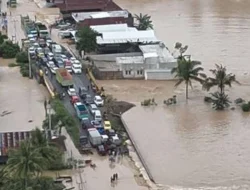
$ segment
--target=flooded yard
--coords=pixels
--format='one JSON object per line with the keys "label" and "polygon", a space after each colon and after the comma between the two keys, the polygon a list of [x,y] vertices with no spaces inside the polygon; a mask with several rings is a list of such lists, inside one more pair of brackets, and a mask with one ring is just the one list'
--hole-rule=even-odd
{"label": "flooded yard", "polygon": [[0,94],[0,113],[6,111],[11,113],[0,118],[0,132],[26,131],[32,130],[36,127],[41,127],[43,121],[45,117],[45,113],[43,104],[44,98],[48,97],[48,93],[46,89],[43,85],[39,85],[35,80],[31,80],[27,78],[23,78],[20,73],[18,67],[10,68],[7,66],[9,63],[13,63],[13,60],[0,60],[0,85],[1,89]]}

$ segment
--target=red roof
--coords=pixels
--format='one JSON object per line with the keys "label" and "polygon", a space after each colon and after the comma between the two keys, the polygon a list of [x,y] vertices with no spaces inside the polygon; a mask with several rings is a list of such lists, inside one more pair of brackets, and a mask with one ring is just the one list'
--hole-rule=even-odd
{"label": "red roof", "polygon": [[63,3],[59,2],[61,3],[55,1],[56,6],[61,10],[59,11],[82,11],[89,10],[87,11],[96,10],[107,11],[122,10],[117,4],[110,0],[72,0],[64,0],[67,1]]}

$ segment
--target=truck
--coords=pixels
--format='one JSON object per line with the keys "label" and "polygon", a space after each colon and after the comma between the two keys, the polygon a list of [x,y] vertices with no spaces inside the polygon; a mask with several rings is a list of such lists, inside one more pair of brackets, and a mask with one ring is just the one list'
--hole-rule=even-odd
{"label": "truck", "polygon": [[60,68],[56,70],[56,79],[59,84],[63,87],[68,87],[73,86],[74,82],[73,84],[73,80],[71,74],[67,71],[68,70],[64,68]]}
{"label": "truck", "polygon": [[47,28],[44,24],[41,24],[43,23],[38,21],[34,24],[36,24],[36,28],[39,36],[41,38],[48,38],[50,36],[49,32]]}
{"label": "truck", "polygon": [[89,140],[92,145],[93,146],[95,147],[102,144],[102,137],[98,131],[99,130],[97,130],[93,128],[89,129],[88,128],[88,132]]}
{"label": "truck", "polygon": [[80,136],[80,149],[81,153],[89,153],[87,152],[91,150],[91,144],[89,142],[88,136],[83,134],[81,135]]}
{"label": "truck", "polygon": [[81,120],[88,119],[89,115],[88,110],[86,106],[87,105],[85,105],[80,102],[76,102],[74,105],[75,111],[76,109],[77,117]]}
{"label": "truck", "polygon": [[30,16],[21,16],[21,25],[24,31],[26,36],[30,35],[31,34],[35,37],[39,36],[38,35],[37,30],[35,24],[29,17]]}

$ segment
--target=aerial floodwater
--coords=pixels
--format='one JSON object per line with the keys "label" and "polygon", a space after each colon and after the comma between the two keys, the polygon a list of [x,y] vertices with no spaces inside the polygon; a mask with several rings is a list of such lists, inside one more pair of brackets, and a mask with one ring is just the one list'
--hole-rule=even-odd
{"label": "aerial floodwater", "polygon": [[[217,112],[213,110],[203,102],[204,93],[198,88],[191,92],[190,100],[186,104],[185,99],[179,99],[179,104],[173,107],[163,107],[159,106],[153,110],[140,108],[133,108],[138,110],[130,113],[131,122],[138,122],[133,132],[135,139],[145,139],[137,145],[142,148],[141,152],[156,182],[164,185],[168,189],[218,189],[233,190],[250,189],[250,117],[239,109]],[[227,66],[228,71],[235,73],[237,78],[242,84],[229,90],[229,94],[232,100],[240,96],[250,100],[250,64],[249,60],[250,54],[250,0],[156,0],[152,1],[146,0],[115,0],[119,5],[133,13],[151,14],[156,33],[158,38],[165,42],[169,49],[173,49],[174,43],[178,41],[189,46],[188,53],[192,54],[192,58],[201,60],[206,71],[214,67],[215,62]],[[125,101],[137,101],[128,95],[123,97]],[[164,84],[160,82],[155,84],[164,88]],[[150,122],[143,122],[146,118],[150,118]],[[171,93],[176,91],[170,88]]]}

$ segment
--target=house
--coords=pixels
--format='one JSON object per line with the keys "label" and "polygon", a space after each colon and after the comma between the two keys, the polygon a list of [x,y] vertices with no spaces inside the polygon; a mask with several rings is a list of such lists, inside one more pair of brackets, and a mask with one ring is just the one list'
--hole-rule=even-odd
{"label": "house", "polygon": [[86,12],[72,13],[72,17],[77,24],[77,25],[81,27],[86,26],[105,25],[117,24],[121,24],[125,23],[129,26],[133,26],[134,22],[133,21],[133,16],[128,11],[124,10],[119,10],[117,11],[113,11],[103,12],[105,11],[99,12]]}
{"label": "house", "polygon": [[171,73],[172,68],[177,65],[177,61],[168,50],[163,43],[159,42],[161,43],[155,44],[149,44],[139,45],[140,52],[129,53],[93,56],[92,59],[94,62],[95,68],[94,73],[97,79],[134,79],[157,80],[172,80],[173,76]]}
{"label": "house", "polygon": [[59,8],[61,13],[65,19],[65,17],[71,17],[71,14],[77,12],[92,12],[97,11],[95,12],[102,11],[109,11],[122,10],[116,3],[111,0],[52,0],[55,6]]}

